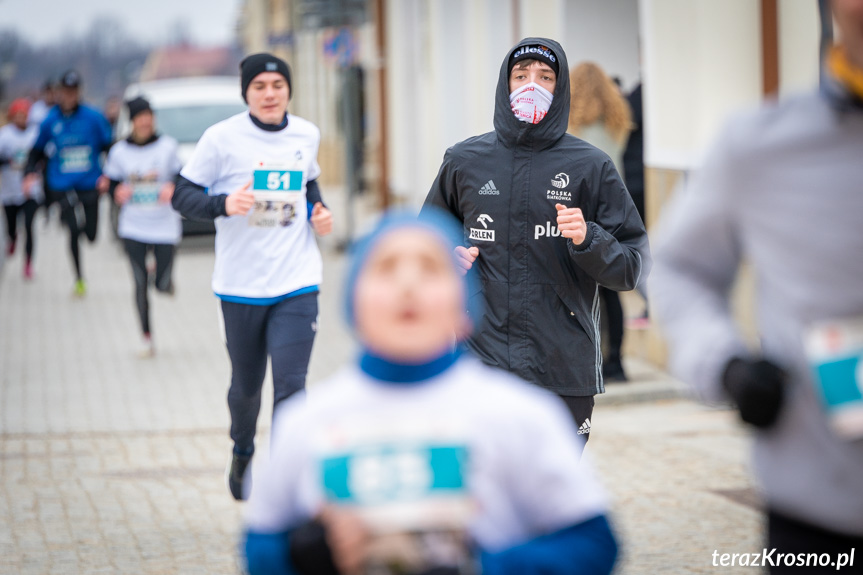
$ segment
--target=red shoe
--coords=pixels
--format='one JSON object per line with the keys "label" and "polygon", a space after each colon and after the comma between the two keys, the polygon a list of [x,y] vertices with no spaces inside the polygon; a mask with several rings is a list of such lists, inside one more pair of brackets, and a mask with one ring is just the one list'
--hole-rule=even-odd
{"label": "red shoe", "polygon": [[32,280],[32,270],[31,263],[29,260],[25,262],[24,271],[24,278],[28,280]]}
{"label": "red shoe", "polygon": [[7,247],[7,254],[11,256],[12,254],[13,256],[16,246],[16,240],[11,240],[13,241],[10,241]]}

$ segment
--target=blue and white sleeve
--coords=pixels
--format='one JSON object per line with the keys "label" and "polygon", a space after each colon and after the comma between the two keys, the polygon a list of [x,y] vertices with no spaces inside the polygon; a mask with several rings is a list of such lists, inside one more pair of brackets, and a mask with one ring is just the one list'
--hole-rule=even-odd
{"label": "blue and white sleeve", "polygon": [[618,552],[617,543],[605,516],[601,515],[509,548],[492,553],[482,552],[480,557],[483,575],[607,575],[612,572]]}

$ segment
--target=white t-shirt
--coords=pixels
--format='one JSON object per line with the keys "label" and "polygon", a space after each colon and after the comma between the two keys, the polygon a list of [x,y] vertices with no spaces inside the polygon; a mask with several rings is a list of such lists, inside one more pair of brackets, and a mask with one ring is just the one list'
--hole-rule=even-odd
{"label": "white t-shirt", "polygon": [[216,295],[246,298],[267,298],[278,297],[303,288],[320,284],[322,280],[322,262],[313,231],[307,220],[306,183],[321,175],[317,161],[320,133],[316,125],[296,116],[288,115],[288,126],[280,131],[267,131],[256,126],[247,111],[213,125],[203,134],[191,158],[181,171],[182,176],[192,182],[208,189],[209,195],[230,194],[252,180],[256,199],[255,207],[245,216],[220,217],[216,219],[215,262],[212,287]]}
{"label": "white t-shirt", "polygon": [[421,383],[391,384],[374,379],[356,367],[348,368],[305,392],[298,393],[278,407],[273,427],[270,458],[253,468],[251,495],[244,515],[249,530],[260,533],[282,532],[313,517],[323,503],[341,495],[352,499],[343,501],[362,512],[368,502],[389,521],[412,520],[401,504],[410,503],[421,521],[447,520],[443,513],[457,512],[452,497],[458,490],[436,488],[457,486],[452,477],[464,477],[466,492],[473,504],[467,531],[482,548],[491,552],[606,514],[607,500],[587,461],[580,457],[581,445],[571,416],[557,396],[467,356],[439,375]]}
{"label": "white t-shirt", "polygon": [[173,138],[163,135],[152,142],[142,146],[123,140],[116,143],[110,149],[103,172],[110,179],[123,182],[133,188],[133,197],[121,207],[117,231],[120,237],[145,243],[164,244],[177,244],[181,240],[182,232],[181,216],[173,209],[170,203],[158,202],[159,191],[164,183],[173,181],[181,166],[177,153],[178,144]]}
{"label": "white t-shirt", "polygon": [[[13,124],[8,124],[0,128],[0,156],[12,160],[0,167],[0,199],[3,205],[22,205],[27,199],[22,190],[22,175],[30,150],[38,135],[38,128],[32,126],[22,130]],[[39,201],[43,198],[41,183],[32,189],[30,198]]]}

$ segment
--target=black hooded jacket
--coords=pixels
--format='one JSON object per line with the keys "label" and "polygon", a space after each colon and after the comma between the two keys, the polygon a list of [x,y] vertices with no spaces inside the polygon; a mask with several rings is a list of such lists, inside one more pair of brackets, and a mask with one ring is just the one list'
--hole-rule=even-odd
{"label": "black hooded jacket", "polygon": [[[548,39],[526,38],[506,54],[502,65],[495,100],[494,131],[462,141],[446,151],[441,169],[424,203],[448,210],[464,224],[465,245],[480,248],[475,264],[482,288],[470,297],[480,298],[484,311],[467,346],[487,364],[500,367],[564,396],[588,396],[605,391],[601,373],[600,322],[598,284],[614,290],[630,290],[643,281],[649,252],[645,227],[611,159],[597,148],[567,133],[570,93],[567,61],[560,44]],[[560,67],[552,103],[546,117],[536,125],[519,121],[510,109],[508,57],[520,45],[548,45],[558,58]],[[556,224],[556,203],[581,209],[588,226],[586,240],[578,247],[560,234]]]}

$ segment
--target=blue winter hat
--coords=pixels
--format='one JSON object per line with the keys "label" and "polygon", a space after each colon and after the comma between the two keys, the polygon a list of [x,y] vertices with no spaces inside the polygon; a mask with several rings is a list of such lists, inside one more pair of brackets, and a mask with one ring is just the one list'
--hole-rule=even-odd
{"label": "blue winter hat", "polygon": [[425,207],[420,217],[406,210],[395,210],[385,213],[373,230],[354,244],[351,253],[351,258],[344,291],[346,316],[349,327],[356,328],[354,297],[357,279],[370,254],[382,239],[394,231],[407,228],[424,230],[432,233],[452,256],[452,263],[462,281],[464,297],[467,307],[466,311],[474,327],[481,314],[481,304],[478,297],[471,301],[470,295],[477,293],[479,284],[474,267],[462,276],[454,251],[455,247],[464,245],[462,228],[452,216],[436,208]]}

